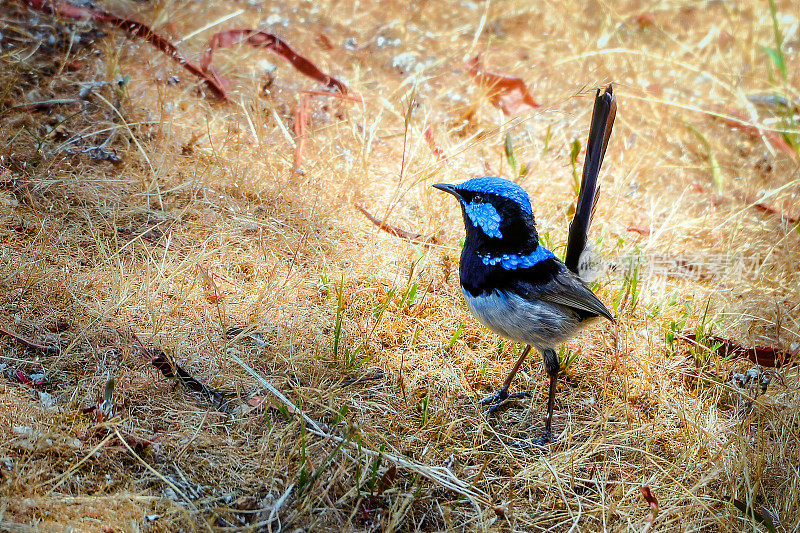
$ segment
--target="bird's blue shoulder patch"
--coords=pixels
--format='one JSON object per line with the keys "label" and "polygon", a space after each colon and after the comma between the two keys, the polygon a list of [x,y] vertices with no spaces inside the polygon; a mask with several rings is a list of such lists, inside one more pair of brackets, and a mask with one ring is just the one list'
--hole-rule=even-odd
{"label": "bird's blue shoulder patch", "polygon": [[525,190],[515,183],[498,177],[481,177],[469,180],[457,186],[461,190],[485,194],[494,194],[506,198],[515,202],[525,211],[529,213],[532,211],[530,200],[528,195]]}
{"label": "bird's blue shoulder patch", "polygon": [[482,230],[488,237],[497,238],[502,238],[502,233],[500,232],[501,216],[493,205],[489,203],[480,203],[476,204],[464,204],[464,210],[467,216],[474,225]]}
{"label": "bird's blue shoulder patch", "polygon": [[505,270],[515,270],[521,268],[531,268],[542,261],[555,257],[551,251],[540,245],[531,253],[526,255],[512,254],[505,254],[498,256],[492,256],[488,254],[479,254],[482,263],[487,266],[494,266],[498,265]]}

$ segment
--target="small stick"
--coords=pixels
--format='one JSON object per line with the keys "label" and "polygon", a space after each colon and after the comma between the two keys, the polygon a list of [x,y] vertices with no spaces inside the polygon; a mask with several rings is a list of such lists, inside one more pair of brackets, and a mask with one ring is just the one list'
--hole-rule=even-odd
{"label": "small stick", "polygon": [[24,336],[9,330],[0,327],[0,333],[4,334],[16,340],[22,344],[31,348],[36,349],[51,354],[57,354],[60,350],[56,347],[39,344]]}
{"label": "small stick", "polygon": [[439,236],[436,233],[426,237],[420,234],[408,232],[408,231],[398,228],[382,221],[372,215],[368,211],[358,204],[353,204],[355,208],[359,210],[363,214],[380,229],[392,235],[400,238],[425,244],[440,244]]}

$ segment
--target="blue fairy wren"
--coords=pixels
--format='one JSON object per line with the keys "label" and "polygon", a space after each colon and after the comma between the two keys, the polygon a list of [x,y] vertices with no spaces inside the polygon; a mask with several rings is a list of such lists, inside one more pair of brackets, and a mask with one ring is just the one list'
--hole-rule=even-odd
{"label": "blue fairy wren", "polygon": [[509,399],[531,396],[529,391],[509,393],[510,385],[532,347],[541,351],[550,383],[544,435],[533,443],[540,445],[552,442],[552,420],[557,381],[560,365],[556,349],[594,319],[602,317],[614,322],[610,311],[579,277],[579,266],[587,241],[587,234],[599,193],[598,176],[612,129],[616,111],[616,100],[610,85],[602,92],[598,90],[595,100],[581,184],[574,216],[570,225],[565,258],[563,262],[539,242],[529,196],[521,187],[510,181],[495,177],[475,178],[460,184],[437,184],[432,186],[456,196],[460,203],[466,230],[466,237],[460,260],[460,284],[468,308],[483,325],[506,339],[526,345],[501,388],[481,401],[492,412]]}

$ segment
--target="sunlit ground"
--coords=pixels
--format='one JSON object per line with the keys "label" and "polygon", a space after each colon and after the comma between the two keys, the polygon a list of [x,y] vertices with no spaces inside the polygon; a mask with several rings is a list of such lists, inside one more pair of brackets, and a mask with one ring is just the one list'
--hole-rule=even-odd
{"label": "sunlit ground", "polygon": [[[0,391],[0,530],[100,530],[396,530],[755,531],[799,528],[800,483],[798,373],[796,363],[766,369],[767,390],[731,378],[754,367],[744,352],[724,357],[736,345],[796,353],[800,339],[800,184],[797,153],[798,11],[792,1],[769,2],[590,2],[572,6],[543,2],[421,2],[397,7],[384,2],[98,2],[98,7],[147,23],[197,62],[215,31],[253,26],[274,33],[348,87],[352,100],[311,94],[301,169],[296,172],[297,110],[306,92],[325,89],[267,50],[237,45],[214,53],[215,69],[230,81],[227,104],[156,48],[104,23],[53,17],[11,0],[0,13],[0,156],[0,327],[59,350],[52,354],[3,334]],[[464,306],[457,274],[463,227],[456,203],[430,186],[489,174],[516,180],[530,193],[540,235],[556,253],[563,253],[596,88],[614,82],[618,115],[601,176],[602,189],[590,238],[603,263],[592,287],[618,318],[618,325],[596,324],[564,347],[554,426],[559,441],[545,450],[518,449],[508,443],[542,431],[547,382],[537,353],[523,367],[512,389],[534,391],[533,397],[487,417],[477,400],[499,387],[521,349],[481,327]],[[487,71],[522,78],[540,107],[506,117],[464,65],[479,53]],[[227,405],[167,377],[149,361],[160,349],[203,385],[227,395]],[[378,229],[355,205],[397,228],[438,239],[438,244],[413,243]],[[649,508],[642,485],[658,499],[658,512]]]}

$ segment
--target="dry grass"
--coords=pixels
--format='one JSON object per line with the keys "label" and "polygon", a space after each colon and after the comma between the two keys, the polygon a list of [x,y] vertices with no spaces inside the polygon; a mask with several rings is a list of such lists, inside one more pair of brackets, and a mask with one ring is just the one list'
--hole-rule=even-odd
{"label": "dry grass", "polygon": [[[798,11],[790,0],[778,2],[789,79],[784,83],[760,46],[775,46],[768,2],[592,2],[570,7],[548,2],[419,2],[403,8],[378,3],[159,2],[106,2],[103,7],[151,23],[193,56],[217,29],[258,25],[277,33],[364,97],[364,104],[314,98],[302,174],[295,173],[292,120],[300,89],[318,89],[274,55],[242,47],[217,53],[218,69],[233,80],[230,105],[220,104],[156,50],[117,31],[38,15],[11,1],[0,17],[2,180],[0,195],[0,325],[61,349],[57,355],[45,355],[3,337],[2,361],[28,373],[44,372],[51,384],[35,390],[5,378],[0,384],[0,529],[18,531],[100,530],[348,530],[642,530],[649,511],[639,488],[649,484],[662,506],[653,529],[733,531],[764,529],[725,499],[727,495],[779,514],[784,532],[800,528],[799,375],[795,365],[779,370],[767,393],[748,407],[726,376],[750,367],[664,341],[670,329],[713,324],[715,333],[744,342],[790,347],[800,341],[800,234],[789,222],[750,206],[755,197],[797,216],[800,181],[795,159],[702,113],[742,111],[768,129],[781,127],[770,111],[755,110],[745,96],[774,90],[798,100]],[[531,357],[514,385],[536,391],[533,398],[486,419],[476,401],[500,384],[519,350],[481,328],[464,307],[456,275],[462,224],[455,204],[429,186],[489,173],[511,177],[502,147],[510,132],[518,159],[533,169],[521,183],[530,192],[541,232],[557,250],[563,247],[573,194],[569,153],[572,139],[585,140],[594,86],[616,83],[620,110],[602,176],[603,190],[592,236],[611,267],[597,279],[598,293],[620,316],[618,329],[598,325],[568,344],[579,356],[560,381],[555,423],[560,440],[546,453],[509,447],[511,438],[540,431],[546,390],[539,357]],[[273,385],[295,408],[225,412],[162,377],[138,352],[130,333],[165,351],[207,385],[236,394],[233,406]],[[463,68],[463,60],[481,49],[493,71],[522,75],[543,108],[510,121],[491,106]],[[399,226],[427,235],[444,229],[445,245],[423,248],[381,233],[351,206],[354,201]],[[94,405],[110,377],[120,415],[102,423],[80,409]],[[33,109],[13,106],[56,98],[77,98],[82,85],[103,81],[82,101]],[[82,150],[102,144],[110,136],[120,163],[93,160]],[[437,163],[422,135],[428,123],[449,161]],[[642,258],[636,290],[626,296],[632,276],[624,267],[630,257]],[[120,437],[122,433],[155,442],[138,456]],[[222,294],[210,293],[199,268],[213,275]],[[233,12],[235,17],[195,35],[193,31]],[[411,54],[410,69],[392,65],[399,54]],[[277,66],[268,93],[265,61]],[[319,46],[320,31],[335,45],[332,51]],[[649,237],[626,230],[630,225],[650,228]],[[724,259],[758,266],[741,271]],[[231,326],[246,328],[242,335],[225,336]]]}

